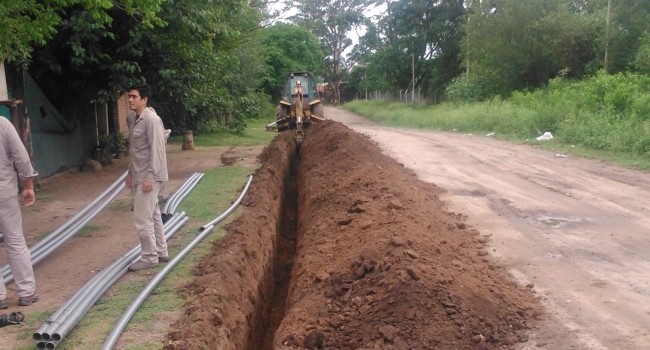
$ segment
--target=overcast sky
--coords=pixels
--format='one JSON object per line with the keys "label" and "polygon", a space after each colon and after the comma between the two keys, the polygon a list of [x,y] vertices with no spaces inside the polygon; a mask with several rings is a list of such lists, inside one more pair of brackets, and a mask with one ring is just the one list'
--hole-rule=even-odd
{"label": "overcast sky", "polygon": [[[358,42],[359,37],[365,34],[366,30],[365,26],[363,26],[358,28],[347,33],[347,36],[352,39],[353,45],[348,48],[342,55],[346,56],[350,53],[352,49]],[[373,6],[368,8],[364,13],[365,16],[371,18],[385,11],[386,9],[386,3],[383,3],[378,6],[373,5]],[[269,6],[271,10],[281,10],[285,5],[285,0],[278,0],[276,1],[269,2]],[[284,13],[278,18],[275,21],[287,22],[287,19],[297,13],[297,10],[294,8]]]}

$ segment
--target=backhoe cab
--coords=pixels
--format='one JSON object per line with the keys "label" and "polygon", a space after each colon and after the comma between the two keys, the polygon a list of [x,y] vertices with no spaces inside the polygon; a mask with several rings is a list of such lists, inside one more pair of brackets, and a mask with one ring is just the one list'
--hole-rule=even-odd
{"label": "backhoe cab", "polygon": [[310,73],[304,72],[292,72],[287,75],[284,86],[282,98],[276,109],[276,121],[266,126],[267,130],[276,130],[280,132],[290,129],[295,131],[296,144],[300,146],[304,137],[304,130],[310,127],[312,123],[324,120],[324,108],[318,96],[316,84],[314,77]]}

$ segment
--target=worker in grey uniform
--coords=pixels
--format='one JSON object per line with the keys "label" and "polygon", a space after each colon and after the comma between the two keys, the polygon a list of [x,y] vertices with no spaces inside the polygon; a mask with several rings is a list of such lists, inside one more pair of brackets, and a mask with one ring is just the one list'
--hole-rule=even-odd
{"label": "worker in grey uniform", "polygon": [[[23,232],[21,208],[17,197],[18,191],[18,178],[23,183],[22,195],[24,206],[31,206],[35,201],[33,178],[38,175],[32,167],[29,155],[12,123],[4,117],[0,115],[0,230],[3,234],[4,244],[9,265],[17,288],[19,306],[28,306],[38,301],[30,251],[27,246]],[[7,291],[3,281],[0,281],[0,309],[8,309],[7,298]]]}
{"label": "worker in grey uniform", "polygon": [[130,165],[125,184],[127,188],[132,189],[134,196],[134,221],[141,245],[141,258],[128,267],[128,271],[136,271],[157,266],[159,262],[165,262],[169,260],[167,248],[158,200],[164,182],[168,181],[168,177],[165,146],[164,126],[161,119],[149,105],[151,90],[148,85],[138,85],[128,89],[129,108],[136,113],[135,120],[130,128],[129,141],[129,151]]}
{"label": "worker in grey uniform", "polygon": [[[131,128],[135,122],[136,118],[136,113],[130,109],[127,113],[126,120],[127,126],[130,134]],[[165,184],[163,181],[161,190],[158,197],[160,203],[165,202],[169,196],[165,194]],[[171,129],[164,129],[165,144],[167,143],[172,131]],[[147,107],[149,108],[155,112],[155,110],[151,107]],[[133,201],[133,196],[132,199]],[[1,235],[0,238],[1,240]]]}

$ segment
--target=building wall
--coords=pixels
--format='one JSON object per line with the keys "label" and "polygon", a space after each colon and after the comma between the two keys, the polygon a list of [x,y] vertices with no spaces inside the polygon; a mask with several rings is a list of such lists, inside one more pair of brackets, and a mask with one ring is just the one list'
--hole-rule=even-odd
{"label": "building wall", "polygon": [[40,178],[51,176],[57,172],[80,164],[83,160],[84,150],[83,133],[77,118],[66,118],[54,107],[36,84],[29,74],[25,73],[24,78],[25,101],[26,113],[31,129],[31,139],[33,151],[33,161]]}
{"label": "building wall", "polygon": [[[126,119],[128,111],[128,98],[126,93],[115,103],[106,104],[81,98],[77,101],[67,101],[60,111],[51,102],[28,73],[16,68],[14,74],[6,79],[11,85],[22,92],[15,97],[23,101],[24,110],[23,117],[15,120],[21,120],[20,126],[14,123],[17,129],[22,130],[28,135],[22,138],[30,147],[32,160],[40,178],[45,178],[63,170],[78,166],[96,155],[99,145],[106,135],[118,133],[128,136],[128,130]],[[11,110],[3,106],[0,110],[0,114],[9,119],[13,119]]]}

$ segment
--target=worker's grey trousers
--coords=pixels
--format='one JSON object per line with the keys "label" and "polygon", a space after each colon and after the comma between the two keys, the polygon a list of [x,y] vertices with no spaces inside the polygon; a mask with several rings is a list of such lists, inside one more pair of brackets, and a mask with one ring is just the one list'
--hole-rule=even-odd
{"label": "worker's grey trousers", "polygon": [[139,238],[141,246],[141,260],[152,263],[158,263],[158,256],[168,256],[167,249],[167,244],[165,239],[160,209],[158,205],[158,196],[162,188],[162,182],[154,182],[152,191],[148,193],[143,193],[141,184],[137,185],[134,196],[134,207],[135,225]]}
{"label": "worker's grey trousers", "polygon": [[[31,254],[26,244],[23,232],[21,209],[17,197],[12,197],[4,200],[0,200],[0,230],[4,236],[4,242],[7,259],[17,288],[17,293],[19,297],[32,296],[35,292],[35,282],[31,258]],[[0,281],[0,300],[6,299],[7,295],[7,291],[3,281]]]}

